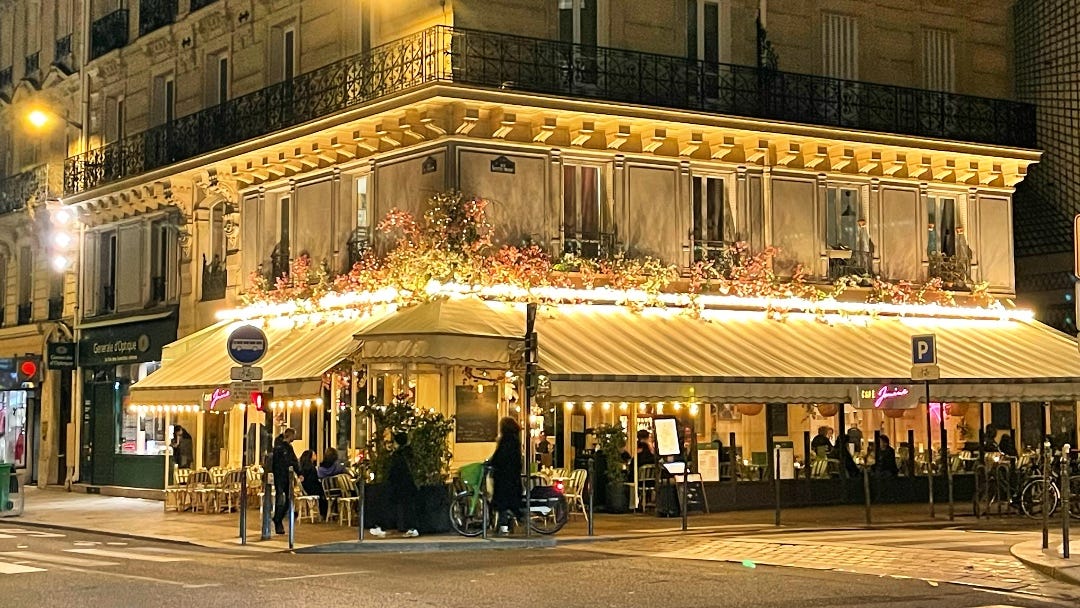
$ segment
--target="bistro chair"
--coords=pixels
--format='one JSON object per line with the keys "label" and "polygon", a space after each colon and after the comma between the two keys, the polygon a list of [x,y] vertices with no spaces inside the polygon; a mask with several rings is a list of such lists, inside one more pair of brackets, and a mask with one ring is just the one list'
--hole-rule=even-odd
{"label": "bistro chair", "polygon": [[571,473],[564,487],[564,495],[570,508],[571,515],[579,508],[588,523],[588,515],[585,504],[584,497],[584,489],[588,474],[587,470],[583,469],[574,469]]}
{"label": "bistro chair", "polygon": [[638,502],[639,507],[643,512],[650,506],[655,507],[655,501],[657,488],[657,484],[659,477],[658,470],[658,466],[654,464],[644,465],[638,468],[638,480],[637,484]]}
{"label": "bistro chair", "polygon": [[338,490],[339,494],[337,499],[338,509],[338,517],[339,525],[351,525],[352,518],[354,510],[358,510],[359,500],[355,479],[351,475],[345,474],[340,474],[331,478],[334,485]]}
{"label": "bistro chair", "polygon": [[241,483],[246,472],[242,470],[227,471],[219,483],[215,484],[217,491],[215,498],[216,506],[218,510],[224,509],[228,512],[239,509],[240,503],[241,487]]}
{"label": "bistro chair", "polygon": [[189,496],[189,501],[194,512],[198,512],[201,508],[207,514],[216,503],[216,494],[217,490],[213,483],[210,473],[206,470],[198,470],[191,473],[188,480]]}
{"label": "bistro chair", "polygon": [[297,521],[303,521],[306,516],[311,523],[316,523],[319,514],[318,505],[318,496],[307,495],[304,491],[298,475],[292,471],[293,494],[293,498],[296,509]]}
{"label": "bistro chair", "polygon": [[187,468],[181,469],[175,464],[173,466],[173,484],[165,488],[164,493],[164,511],[170,510],[170,505],[178,512],[185,510],[190,506],[189,497],[188,480],[192,470]]}
{"label": "bistro chair", "polygon": [[340,524],[341,515],[339,505],[339,500],[342,496],[341,490],[334,480],[334,477],[327,477],[320,480],[328,505],[326,519],[327,523],[337,517]]}

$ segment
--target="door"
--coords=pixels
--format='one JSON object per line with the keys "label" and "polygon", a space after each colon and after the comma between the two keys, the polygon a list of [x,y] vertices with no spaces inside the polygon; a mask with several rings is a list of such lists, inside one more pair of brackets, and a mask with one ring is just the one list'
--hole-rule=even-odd
{"label": "door", "polygon": [[90,451],[91,469],[91,482],[95,485],[110,485],[113,480],[113,460],[116,449],[115,442],[115,437],[117,425],[116,416],[116,391],[112,382],[108,383],[96,383],[92,385],[92,426]]}
{"label": "door", "polygon": [[571,43],[569,59],[569,64],[572,70],[571,85],[587,85],[591,87],[598,84],[598,60],[597,56],[598,32],[598,0],[559,0],[559,35],[562,42]]}

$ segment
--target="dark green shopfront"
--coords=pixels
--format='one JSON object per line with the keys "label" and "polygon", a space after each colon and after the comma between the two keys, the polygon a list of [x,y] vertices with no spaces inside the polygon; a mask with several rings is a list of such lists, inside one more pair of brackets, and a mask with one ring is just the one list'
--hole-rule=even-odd
{"label": "dark green shopfront", "polygon": [[111,486],[157,489],[164,488],[165,452],[167,448],[171,430],[166,427],[164,417],[144,416],[127,408],[129,386],[160,368],[163,346],[177,339],[177,321],[176,310],[85,329],[81,335],[79,349],[79,366],[82,373],[83,389],[80,411],[80,468],[79,481],[92,487]]}

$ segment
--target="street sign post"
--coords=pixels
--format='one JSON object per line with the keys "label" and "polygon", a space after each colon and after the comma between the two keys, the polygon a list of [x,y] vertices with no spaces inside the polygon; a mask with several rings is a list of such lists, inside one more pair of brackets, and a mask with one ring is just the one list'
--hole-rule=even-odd
{"label": "street sign post", "polygon": [[245,381],[249,382],[262,380],[263,376],[263,371],[262,367],[243,365],[245,366],[235,366],[230,369],[230,379],[234,381]]}
{"label": "street sign post", "polygon": [[[233,330],[227,339],[226,346],[230,358],[240,366],[230,368],[230,391],[233,399],[242,402],[241,396],[263,391],[262,376],[262,368],[252,366],[264,357],[268,347],[266,335],[261,329],[252,325],[243,325]],[[245,473],[242,478],[239,531],[241,545],[247,543],[247,524],[246,517],[247,505],[246,476],[247,462],[248,408],[244,408],[243,421],[243,438],[241,468]],[[270,512],[269,507],[269,489],[266,485],[264,473],[264,492],[261,540],[269,539]]]}
{"label": "street sign post", "polygon": [[[930,516],[935,517],[934,493],[933,450],[931,439],[932,429],[930,390],[930,381],[940,379],[940,370],[938,366],[936,343],[936,335],[932,334],[911,336],[911,379],[924,382],[926,407],[928,465],[927,470]],[[944,408],[941,407],[941,429],[940,433],[942,458],[943,466],[948,469],[947,447],[945,443],[944,416]],[[950,515],[952,512],[952,503],[950,499]]]}
{"label": "street sign post", "polygon": [[912,336],[911,340],[912,350],[912,364],[915,366],[937,365],[936,338],[934,334]]}

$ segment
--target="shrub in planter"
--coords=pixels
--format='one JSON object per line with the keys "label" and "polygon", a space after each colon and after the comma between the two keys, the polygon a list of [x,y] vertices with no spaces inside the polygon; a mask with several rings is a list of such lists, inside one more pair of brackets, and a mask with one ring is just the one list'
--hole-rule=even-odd
{"label": "shrub in planter", "polygon": [[366,445],[367,466],[374,478],[366,493],[367,524],[388,527],[396,526],[396,506],[391,504],[385,486],[391,458],[395,447],[392,437],[395,433],[404,432],[408,435],[412,454],[408,465],[414,481],[419,488],[417,509],[422,533],[444,532],[449,530],[449,495],[446,481],[452,456],[449,446],[449,438],[454,422],[453,418],[427,409],[415,407],[414,403],[403,394],[395,397],[390,404],[379,404],[373,399],[360,409],[360,414],[371,417],[373,433]]}
{"label": "shrub in planter", "polygon": [[599,455],[603,458],[598,458],[598,462],[603,461],[603,471],[597,471],[597,477],[603,477],[606,482],[605,500],[607,511],[613,513],[623,513],[627,511],[629,506],[628,490],[624,483],[625,474],[622,462],[622,455],[625,449],[627,441],[626,433],[621,426],[604,424],[595,428],[592,434],[596,437]]}

